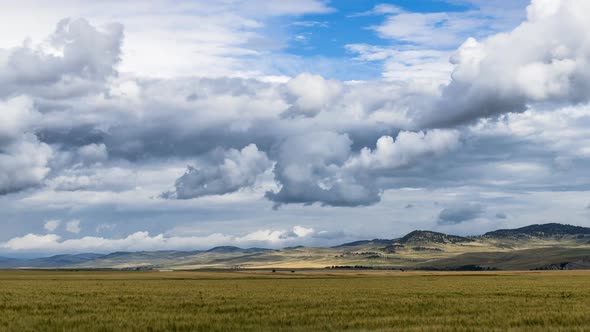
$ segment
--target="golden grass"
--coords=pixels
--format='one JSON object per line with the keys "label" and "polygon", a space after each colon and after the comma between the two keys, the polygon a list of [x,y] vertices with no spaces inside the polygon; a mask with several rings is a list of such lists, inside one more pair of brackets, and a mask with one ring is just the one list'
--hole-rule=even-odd
{"label": "golden grass", "polygon": [[417,272],[407,273],[383,271],[311,271],[291,271],[188,272],[92,272],[10,271],[0,272],[0,330],[5,331],[310,331],[390,331],[405,330],[416,331],[439,330],[463,331],[548,330],[590,330],[590,272],[427,273]]}

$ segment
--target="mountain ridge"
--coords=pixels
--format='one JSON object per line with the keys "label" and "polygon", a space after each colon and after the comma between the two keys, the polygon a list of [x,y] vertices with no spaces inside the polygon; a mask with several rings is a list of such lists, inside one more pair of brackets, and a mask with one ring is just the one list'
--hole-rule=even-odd
{"label": "mountain ridge", "polygon": [[475,236],[461,236],[422,230],[413,231],[400,238],[386,239],[361,240],[330,247],[309,247],[299,246],[283,248],[279,250],[262,248],[241,248],[234,246],[220,246],[205,250],[181,251],[170,250],[164,251],[115,252],[106,254],[67,254],[29,259],[0,257],[0,268],[71,268],[152,269],[251,268],[279,267],[292,268],[324,268],[328,266],[358,266],[378,268],[427,269],[459,269],[465,266],[477,266],[496,269],[541,269],[590,267],[590,228],[564,224],[550,223],[531,225],[513,229],[502,229]]}
{"label": "mountain ridge", "polygon": [[548,236],[573,235],[590,235],[590,228],[579,226],[575,226],[567,224],[553,223],[549,223],[545,224],[535,224],[514,229],[501,229],[485,233],[481,236],[494,237],[500,237],[524,235],[541,237]]}

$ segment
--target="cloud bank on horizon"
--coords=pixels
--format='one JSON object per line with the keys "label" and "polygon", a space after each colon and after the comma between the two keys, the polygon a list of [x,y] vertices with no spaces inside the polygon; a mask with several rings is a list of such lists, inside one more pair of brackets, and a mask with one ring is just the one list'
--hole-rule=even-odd
{"label": "cloud bank on horizon", "polygon": [[[396,2],[368,2],[364,6],[315,0],[295,1],[157,1],[149,4],[108,2],[83,6],[67,0],[56,1],[38,23],[16,29],[19,17],[31,16],[27,10],[39,0],[7,5],[0,49],[0,207],[4,212],[0,252],[36,252],[101,251],[185,248],[227,244],[280,246],[298,241],[311,244],[336,243],[344,239],[390,233],[390,238],[412,228],[439,228],[460,233],[501,226],[547,221],[590,224],[584,195],[590,187],[586,170],[590,163],[590,43],[590,3],[572,0],[494,1],[447,1],[445,7],[404,8]],[[546,209],[543,218],[563,218],[566,210],[568,220],[535,220],[538,209]],[[357,34],[342,29],[342,22],[356,24]],[[379,73],[370,78],[366,74],[377,67]]]}

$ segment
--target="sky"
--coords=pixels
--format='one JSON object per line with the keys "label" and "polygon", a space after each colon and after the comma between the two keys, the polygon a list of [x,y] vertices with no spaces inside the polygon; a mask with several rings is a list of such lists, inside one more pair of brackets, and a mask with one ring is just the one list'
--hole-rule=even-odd
{"label": "sky", "polygon": [[0,256],[30,256],[62,253],[205,249],[221,245],[277,248],[295,245],[326,246],[362,239],[398,237],[418,228],[462,235],[479,234],[496,229],[552,222],[590,226],[590,29],[590,2],[575,0],[380,0],[162,0],[148,1],[0,0],[0,245]]}

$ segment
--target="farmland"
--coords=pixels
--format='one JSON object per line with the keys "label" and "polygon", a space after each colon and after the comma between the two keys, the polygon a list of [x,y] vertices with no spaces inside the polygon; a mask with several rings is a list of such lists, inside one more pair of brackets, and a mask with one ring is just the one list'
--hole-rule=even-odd
{"label": "farmland", "polygon": [[576,271],[512,272],[420,272],[304,270],[272,272],[268,270],[191,272],[31,271],[11,270],[0,272],[0,330],[13,331],[43,330],[52,331],[157,331],[161,330],[194,331],[296,331],[323,330],[329,331],[446,330],[546,330],[550,329],[581,330],[590,328],[590,272]]}

